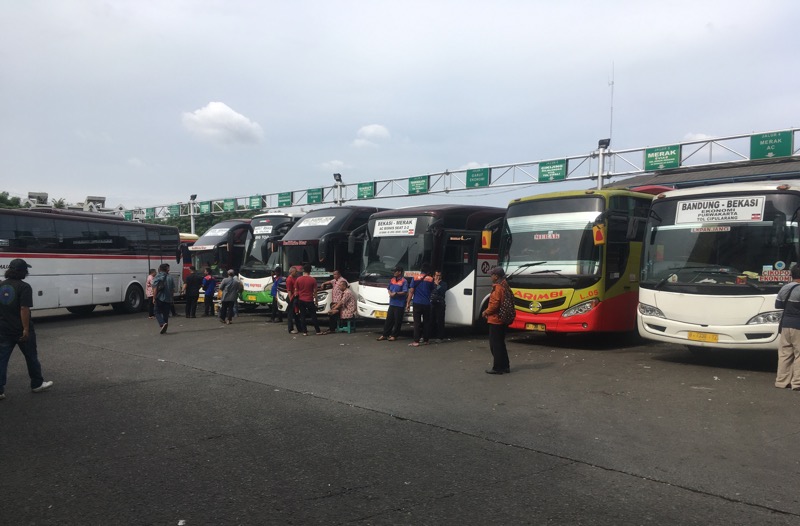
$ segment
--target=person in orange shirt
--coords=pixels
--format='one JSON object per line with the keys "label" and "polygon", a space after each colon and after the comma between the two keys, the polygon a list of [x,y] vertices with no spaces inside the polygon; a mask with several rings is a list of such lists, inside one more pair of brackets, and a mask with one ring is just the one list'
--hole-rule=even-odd
{"label": "person in orange shirt", "polygon": [[488,306],[482,314],[489,324],[489,343],[493,358],[493,367],[484,372],[497,375],[510,373],[510,365],[505,340],[507,325],[501,321],[499,314],[504,294],[512,294],[505,278],[505,271],[500,267],[495,267],[490,272],[491,279],[493,284]]}

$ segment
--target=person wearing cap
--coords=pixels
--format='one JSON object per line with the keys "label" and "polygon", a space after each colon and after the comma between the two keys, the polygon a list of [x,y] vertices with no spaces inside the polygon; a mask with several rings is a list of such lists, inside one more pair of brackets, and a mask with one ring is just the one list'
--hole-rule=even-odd
{"label": "person wearing cap", "polygon": [[159,266],[159,272],[153,281],[153,298],[155,306],[155,316],[160,328],[160,333],[163,334],[167,331],[170,312],[173,310],[174,291],[175,291],[173,279],[169,276],[170,265],[164,263]]}
{"label": "person wearing cap", "polygon": [[389,294],[389,305],[384,326],[382,335],[376,339],[379,341],[387,340],[395,341],[399,334],[403,319],[409,286],[407,281],[404,276],[404,269],[397,265],[393,270],[393,277],[390,281],[387,287]]}
{"label": "person wearing cap", "polygon": [[221,293],[220,320],[225,324],[231,324],[234,313],[234,305],[238,299],[240,293],[243,288],[242,283],[236,279],[234,270],[228,269],[226,278],[222,280],[219,289]]}
{"label": "person wearing cap", "polygon": [[0,283],[0,400],[5,399],[5,386],[7,379],[7,369],[10,357],[15,346],[19,347],[25,358],[32,391],[38,393],[45,391],[53,385],[53,381],[45,381],[42,375],[41,365],[38,359],[36,337],[30,311],[33,305],[33,295],[31,286],[22,280],[28,275],[28,268],[32,267],[21,259],[15,259],[10,262],[5,274],[5,280]]}
{"label": "person wearing cap", "polygon": [[510,365],[505,340],[507,326],[501,320],[499,316],[500,308],[503,302],[504,294],[512,294],[505,278],[505,271],[499,266],[493,268],[490,272],[492,283],[492,290],[487,308],[483,311],[482,316],[486,319],[489,326],[489,339],[490,349],[493,356],[493,367],[484,372],[497,375],[510,373]]}

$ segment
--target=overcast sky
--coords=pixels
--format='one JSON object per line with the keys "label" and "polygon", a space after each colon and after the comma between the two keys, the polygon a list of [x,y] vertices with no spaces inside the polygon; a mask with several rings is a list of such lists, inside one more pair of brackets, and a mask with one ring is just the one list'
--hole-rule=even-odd
{"label": "overcast sky", "polygon": [[[557,158],[588,153],[610,132],[612,70],[614,83],[612,150],[671,144],[701,135],[723,136],[800,127],[800,74],[796,39],[800,3],[793,0],[652,2],[632,1],[413,1],[348,1],[3,0],[0,21],[0,189],[23,198],[32,190],[79,203],[88,195],[107,196],[107,206],[153,206],[187,201],[190,193],[202,200],[329,186],[336,171],[349,183],[412,176],[445,170]],[[539,186],[511,191],[462,192],[404,202],[482,202],[504,206],[510,199],[544,191]]]}

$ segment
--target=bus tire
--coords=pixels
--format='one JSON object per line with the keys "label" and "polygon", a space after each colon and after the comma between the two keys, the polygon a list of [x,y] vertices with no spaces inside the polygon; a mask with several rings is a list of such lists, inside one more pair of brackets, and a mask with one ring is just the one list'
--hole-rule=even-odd
{"label": "bus tire", "polygon": [[127,313],[130,314],[140,312],[144,309],[144,294],[140,286],[133,284],[135,285],[130,285],[126,292],[125,297],[123,301],[112,305],[113,309],[117,312]]}
{"label": "bus tire", "polygon": [[94,310],[96,306],[94,305],[84,305],[80,306],[66,307],[67,311],[73,314],[81,316],[85,316],[91,314]]}

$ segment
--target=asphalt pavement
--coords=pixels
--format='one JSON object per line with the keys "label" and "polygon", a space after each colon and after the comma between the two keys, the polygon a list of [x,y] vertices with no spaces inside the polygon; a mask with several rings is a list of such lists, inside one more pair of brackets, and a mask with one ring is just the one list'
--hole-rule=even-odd
{"label": "asphalt pavement", "polygon": [[266,323],[264,312],[243,313],[228,327],[213,318],[173,319],[165,336],[146,315],[121,315],[100,308],[91,317],[77,317],[54,310],[34,313],[44,377],[56,383],[50,392],[31,394],[21,352],[12,355],[5,400],[0,401],[0,522],[11,525],[132,524],[155,525],[418,524],[743,525],[800,524],[797,445],[800,393],[774,388],[774,353],[722,353],[698,357],[679,347],[615,335],[556,338],[512,332],[509,339],[512,374],[497,376],[484,374],[491,361],[486,337],[453,327],[446,343],[410,348],[410,327],[397,342],[376,342],[381,326],[363,321],[355,333],[305,337],[288,334],[284,325]]}

